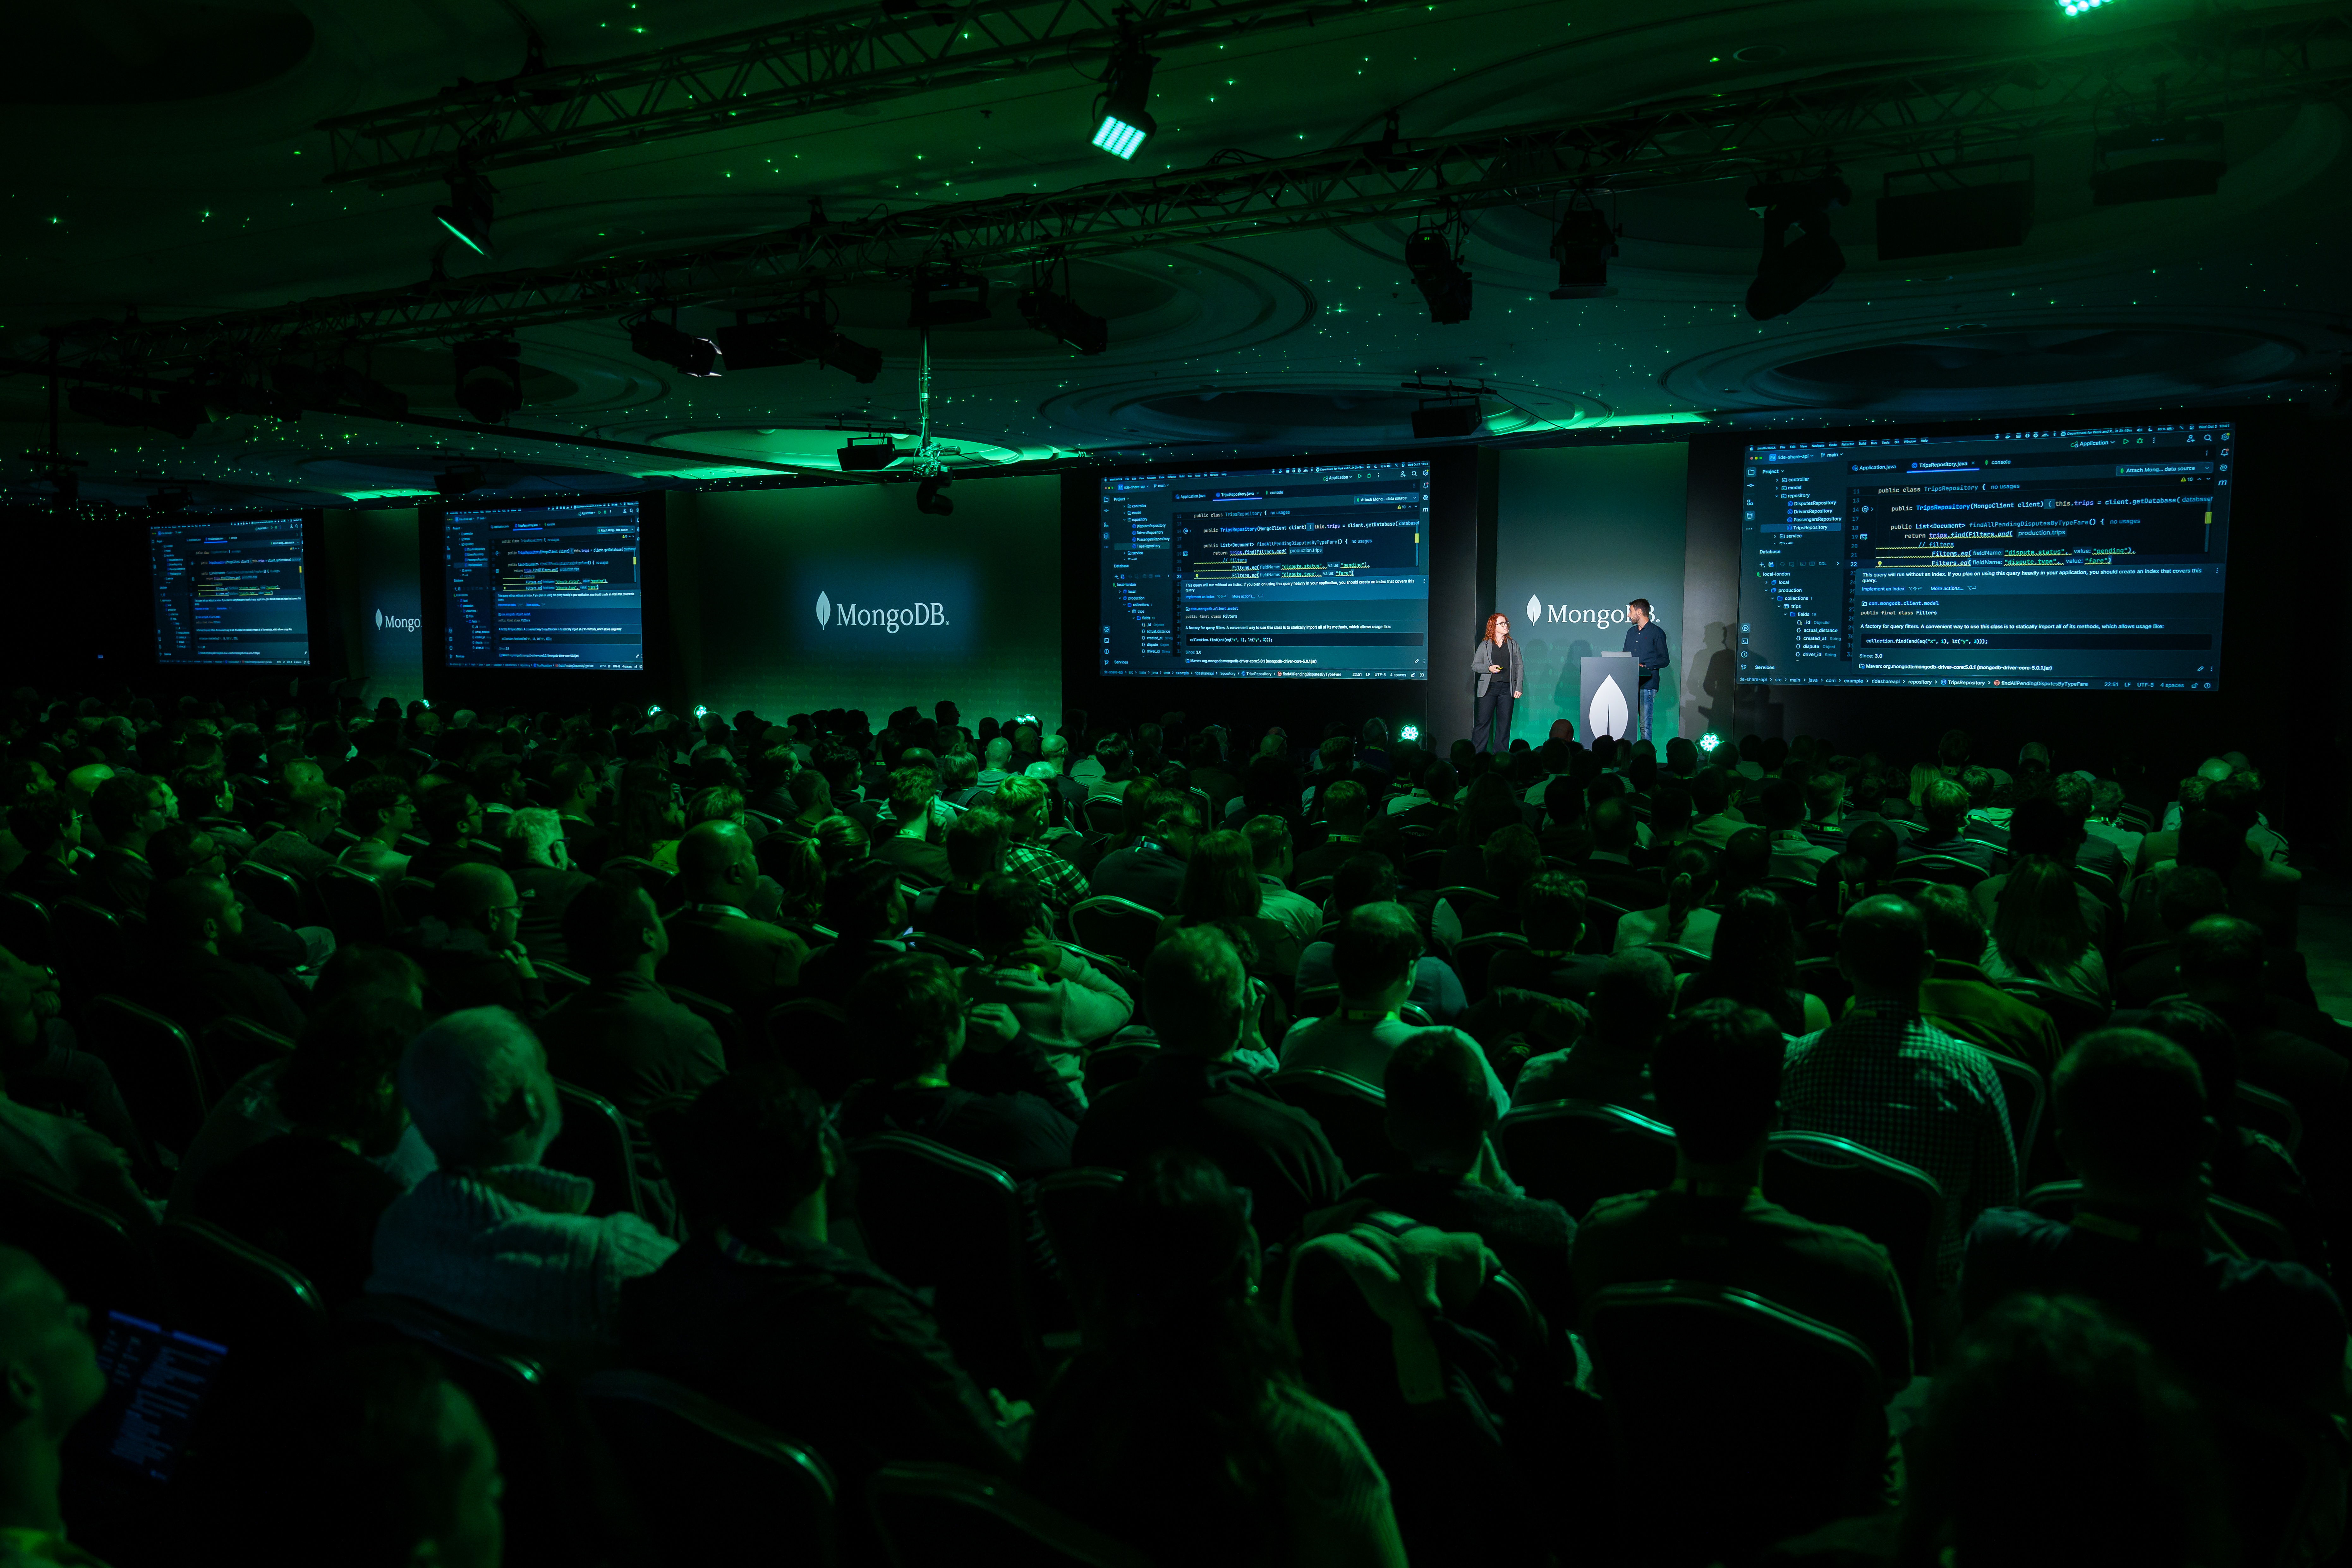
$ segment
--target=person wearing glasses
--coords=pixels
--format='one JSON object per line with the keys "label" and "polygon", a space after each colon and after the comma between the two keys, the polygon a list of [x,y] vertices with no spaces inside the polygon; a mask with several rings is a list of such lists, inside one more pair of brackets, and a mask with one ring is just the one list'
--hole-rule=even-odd
{"label": "person wearing glasses", "polygon": [[1475,683],[1472,744],[1477,750],[1494,752],[1507,752],[1513,703],[1522,696],[1524,668],[1520,647],[1511,636],[1508,617],[1498,612],[1488,616],[1481,637],[1474,648],[1471,665]]}
{"label": "person wearing glasses", "polygon": [[74,867],[81,837],[81,815],[60,792],[33,795],[7,808],[7,827],[23,850],[26,858],[7,877],[6,889],[46,903],[83,891]]}
{"label": "person wearing glasses", "polygon": [[381,775],[360,781],[347,792],[345,824],[362,837],[342,852],[341,863],[380,881],[396,880],[406,874],[410,858],[397,849],[398,843],[415,825],[415,807],[409,785],[395,777]]}
{"label": "person wearing glasses", "polygon": [[432,910],[417,927],[418,954],[427,975],[429,1010],[436,1015],[467,1008],[493,1005],[506,1007],[526,1020],[536,1020],[546,1011],[546,991],[520,938],[522,905],[512,880],[502,868],[467,861],[450,868],[436,884]]}

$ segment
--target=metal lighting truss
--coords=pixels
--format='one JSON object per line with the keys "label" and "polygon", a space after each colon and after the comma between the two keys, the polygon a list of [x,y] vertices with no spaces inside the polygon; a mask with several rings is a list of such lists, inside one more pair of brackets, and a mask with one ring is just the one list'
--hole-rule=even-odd
{"label": "metal lighting truss", "polygon": [[457,163],[480,173],[927,92],[993,82],[1029,69],[1110,51],[1121,39],[1119,15],[1131,10],[1136,31],[1154,48],[1178,48],[1424,4],[1427,0],[969,0],[961,5],[890,0],[596,64],[532,70],[495,83],[464,83],[432,99],[321,121],[331,142],[331,184],[364,180],[378,189],[441,180]]}
{"label": "metal lighting truss", "polygon": [[616,258],[480,275],[181,321],[86,323],[65,330],[77,345],[154,368],[362,343],[457,338],[611,316],[653,302],[752,310],[782,306],[834,284],[898,276],[949,255],[965,268],[1127,253],[1155,245],[1235,239],[1383,219],[1416,220],[1538,200],[1574,187],[1635,189],[1906,156],[1938,162],[2029,137],[2331,100],[2352,85],[2352,14],[2336,5],[2219,18],[2063,52],[1929,68],[1874,68],[1611,114],[1448,137],[1397,138],[1261,160],[1223,155],[1202,167],[1102,181],[1058,193],[1027,193],[806,224],[666,256]]}

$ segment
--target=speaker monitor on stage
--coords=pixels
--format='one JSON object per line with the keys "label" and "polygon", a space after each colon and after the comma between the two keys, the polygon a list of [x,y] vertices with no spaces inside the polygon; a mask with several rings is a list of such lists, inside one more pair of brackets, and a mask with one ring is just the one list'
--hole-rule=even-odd
{"label": "speaker monitor on stage", "polygon": [[1603,734],[1621,739],[1632,734],[1638,721],[1635,708],[1638,675],[1633,653],[1620,651],[1588,656],[1581,659],[1578,726],[1587,743]]}

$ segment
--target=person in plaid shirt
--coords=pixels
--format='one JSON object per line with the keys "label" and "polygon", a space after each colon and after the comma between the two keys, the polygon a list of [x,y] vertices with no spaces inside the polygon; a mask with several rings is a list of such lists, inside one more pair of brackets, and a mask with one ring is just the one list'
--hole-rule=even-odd
{"label": "person in plaid shirt", "polygon": [[1042,780],[1024,775],[1007,778],[997,788],[993,803],[1011,826],[1003,863],[1005,871],[1034,882],[1057,916],[1089,895],[1088,880],[1076,867],[1039,841],[1047,820],[1047,784]]}
{"label": "person in plaid shirt", "polygon": [[1853,1006],[1839,1023],[1791,1044],[1782,1080],[1783,1128],[1839,1136],[1922,1170],[1937,1182],[1944,1200],[1933,1271],[1937,1300],[1914,1304],[1914,1318],[1923,1324],[1950,1325],[1966,1237],[1979,1212],[2015,1205],[2019,1194],[2019,1164],[2000,1079],[1983,1052],[1927,1022],[1920,1013],[1920,989],[1934,963],[1922,912],[1902,898],[1878,895],[1856,904],[1841,923],[1839,965],[1854,988]]}

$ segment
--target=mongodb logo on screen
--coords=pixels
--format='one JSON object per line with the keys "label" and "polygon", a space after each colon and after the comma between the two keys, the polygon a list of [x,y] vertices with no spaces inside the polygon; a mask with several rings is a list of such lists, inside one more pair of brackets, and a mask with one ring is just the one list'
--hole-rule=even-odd
{"label": "mongodb logo on screen", "polygon": [[831,601],[826,592],[820,590],[814,605],[818,626],[877,628],[894,636],[903,627],[944,627],[950,624],[941,603],[916,601],[908,604],[875,606]]}
{"label": "mongodb logo on screen", "polygon": [[1531,626],[1544,624],[1565,625],[1587,625],[1599,628],[1620,623],[1631,624],[1624,605],[1578,608],[1563,603],[1546,605],[1539,595],[1531,595],[1527,606],[1528,624]]}
{"label": "mongodb logo on screen", "polygon": [[375,625],[379,630],[415,632],[421,627],[421,619],[416,617],[404,617],[388,616],[379,607],[374,613]]}

